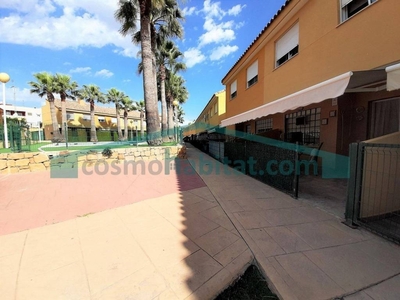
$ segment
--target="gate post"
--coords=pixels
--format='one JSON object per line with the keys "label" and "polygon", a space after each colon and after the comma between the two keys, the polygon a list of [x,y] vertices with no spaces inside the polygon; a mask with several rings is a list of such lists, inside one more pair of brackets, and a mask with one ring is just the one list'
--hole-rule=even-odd
{"label": "gate post", "polygon": [[358,177],[360,176],[359,171],[360,171],[359,164],[359,143],[352,143],[349,147],[349,171],[350,171],[347,190],[347,197],[345,215],[345,220],[344,224],[354,228],[355,226],[354,220],[358,217],[355,214],[355,210],[356,201],[358,201],[357,192],[357,187]]}

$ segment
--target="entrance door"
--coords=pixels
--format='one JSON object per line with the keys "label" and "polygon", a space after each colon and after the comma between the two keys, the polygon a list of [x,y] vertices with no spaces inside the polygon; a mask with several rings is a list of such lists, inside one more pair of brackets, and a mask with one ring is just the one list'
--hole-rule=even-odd
{"label": "entrance door", "polygon": [[390,99],[375,101],[370,104],[370,109],[371,113],[370,116],[370,120],[369,137],[370,139],[382,136],[399,131],[400,131],[400,98],[393,98]]}

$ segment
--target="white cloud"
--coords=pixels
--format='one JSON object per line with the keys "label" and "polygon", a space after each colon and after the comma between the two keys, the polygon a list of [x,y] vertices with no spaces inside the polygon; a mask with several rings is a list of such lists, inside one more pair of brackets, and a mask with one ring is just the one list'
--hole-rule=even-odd
{"label": "white cloud", "polygon": [[108,78],[114,75],[112,72],[106,69],[102,69],[102,70],[96,72],[95,75],[95,76],[104,77]]}
{"label": "white cloud", "polygon": [[196,10],[196,8],[194,7],[189,7],[191,8],[185,7],[182,11],[184,15],[185,16],[189,16],[194,14]]}
{"label": "white cloud", "polygon": [[42,99],[36,94],[31,94],[29,88],[25,88],[21,89],[15,86],[15,90],[11,86],[13,85],[7,84],[6,89],[6,104],[11,105],[22,106],[35,107],[33,106],[40,107],[45,101],[46,97],[45,95]]}
{"label": "white cloud", "polygon": [[118,1],[70,0],[2,0],[0,3],[0,8],[10,9],[11,13],[0,18],[0,41],[8,43],[37,46],[53,49],[78,48],[87,46],[100,48],[107,45],[115,45],[118,49],[117,53],[123,55],[135,57],[138,50],[138,46],[132,44],[130,36],[124,37],[118,32],[120,25],[114,18],[113,14],[118,6]]}
{"label": "white cloud", "polygon": [[228,10],[228,14],[230,15],[237,16],[241,12],[243,8],[245,8],[246,5],[237,5]]}
{"label": "white cloud", "polygon": [[72,69],[68,72],[73,73],[90,73],[91,69],[91,67],[78,67],[74,69]]}
{"label": "white cloud", "polygon": [[184,60],[187,67],[188,68],[190,68],[197,64],[202,62],[206,59],[205,55],[203,55],[199,49],[193,48],[191,48],[184,52]]}
{"label": "white cloud", "polygon": [[215,17],[222,18],[225,14],[225,13],[221,8],[220,6],[220,2],[217,2],[211,3],[211,0],[205,0],[204,3],[203,8],[203,12],[210,18]]}
{"label": "white cloud", "polygon": [[[204,17],[204,22],[203,26],[204,32],[198,39],[197,47],[193,47],[185,52],[186,62],[188,68],[192,67],[197,64],[206,60],[207,60],[207,57],[201,53],[204,52],[211,53],[208,59],[214,61],[218,60],[238,50],[238,46],[229,44],[236,39],[235,30],[243,26],[244,22],[236,22],[233,20],[223,20],[225,17],[230,16],[237,17],[245,7],[245,5],[236,5],[227,10],[221,9],[221,2],[212,2],[212,0],[205,0],[203,3],[203,8],[201,11]],[[214,49],[209,49],[211,45]]]}
{"label": "white cloud", "polygon": [[210,60],[214,61],[217,60],[221,59],[221,58],[229,55],[229,54],[234,52],[238,50],[238,46],[231,46],[228,45],[224,46],[220,46],[214,49],[213,50],[210,56]]}
{"label": "white cloud", "polygon": [[199,41],[199,47],[202,47],[208,44],[214,43],[218,43],[229,42],[235,39],[235,32],[231,29],[229,28],[229,24],[225,23],[222,23],[218,25],[212,22],[212,21],[207,24],[205,24],[205,28],[207,25],[207,32],[200,36]]}

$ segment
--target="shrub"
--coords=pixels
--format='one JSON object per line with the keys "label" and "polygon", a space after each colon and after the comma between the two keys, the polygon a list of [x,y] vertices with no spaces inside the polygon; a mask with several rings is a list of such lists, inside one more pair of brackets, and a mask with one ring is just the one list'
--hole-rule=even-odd
{"label": "shrub", "polygon": [[112,155],[113,151],[109,148],[108,147],[106,148],[102,151],[102,155],[105,157],[110,158]]}

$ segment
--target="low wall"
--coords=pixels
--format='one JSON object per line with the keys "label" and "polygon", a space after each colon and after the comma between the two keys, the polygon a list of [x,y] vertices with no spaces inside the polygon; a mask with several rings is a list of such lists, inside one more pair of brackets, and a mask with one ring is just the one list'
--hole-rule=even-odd
{"label": "low wall", "polygon": [[57,167],[67,163],[73,165],[70,167],[77,167],[85,162],[95,163],[97,161],[109,160],[128,161],[153,160],[163,160],[166,158],[186,158],[186,146],[180,146],[166,147],[138,147],[132,148],[114,149],[110,157],[106,157],[102,155],[102,151],[95,152],[91,151],[62,151],[58,153],[54,153],[52,159],[50,159],[47,153],[6,153],[0,154],[0,174],[23,173],[48,170],[50,167]]}

